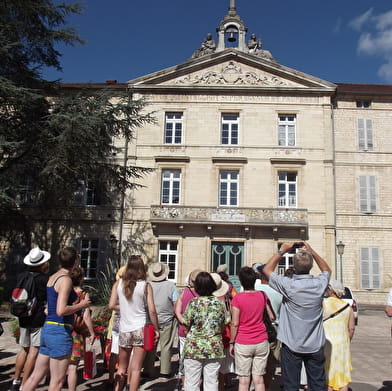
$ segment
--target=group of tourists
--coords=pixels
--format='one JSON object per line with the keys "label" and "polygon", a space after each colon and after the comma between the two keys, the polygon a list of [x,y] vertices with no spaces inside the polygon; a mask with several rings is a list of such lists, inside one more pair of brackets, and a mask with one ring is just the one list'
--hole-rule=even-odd
{"label": "group of tourists", "polygon": [[[354,314],[341,298],[344,288],[340,282],[330,279],[331,271],[325,260],[306,242],[286,242],[266,263],[242,267],[238,274],[241,290],[236,292],[226,273],[226,265],[221,265],[213,272],[196,269],[186,278],[186,287],[180,292],[172,281],[168,280],[168,266],[163,263],[153,263],[147,268],[141,256],[134,255],[118,270],[108,306],[112,313],[110,325],[111,351],[109,362],[109,382],[113,391],[138,390],[142,377],[170,378],[174,376],[172,368],[172,350],[176,340],[179,345],[179,363],[178,376],[181,381],[180,388],[189,391],[221,391],[231,386],[234,377],[238,378],[238,391],[248,391],[252,386],[255,391],[264,391],[270,387],[279,364],[285,391],[297,391],[303,387],[311,391],[332,390],[347,391],[351,372],[350,342],[354,332]],[[60,391],[68,373],[68,389],[75,391],[77,380],[76,371],[79,360],[83,357],[85,338],[72,329],[76,314],[82,316],[89,331],[88,343],[95,337],[91,319],[89,295],[82,291],[83,270],[78,267],[79,256],[73,247],[66,247],[58,253],[60,268],[55,274],[45,278],[45,266],[50,257],[49,253],[34,247],[25,259],[25,263],[39,275],[41,287],[46,285],[46,296],[42,293],[38,306],[41,316],[31,327],[21,324],[21,351],[18,355],[12,390],[33,391],[48,373],[50,374],[49,391]],[[282,276],[274,271],[283,255],[296,247],[292,272]],[[154,332],[154,348],[146,353],[144,327],[151,322]],[[318,276],[310,275],[314,260],[321,272]],[[159,349],[159,366],[155,364]],[[23,368],[23,381],[19,382]]]}

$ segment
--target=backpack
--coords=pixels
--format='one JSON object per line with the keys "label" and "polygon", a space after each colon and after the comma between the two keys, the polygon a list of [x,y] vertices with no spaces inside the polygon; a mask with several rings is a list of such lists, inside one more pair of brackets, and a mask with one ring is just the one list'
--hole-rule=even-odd
{"label": "backpack", "polygon": [[37,310],[38,305],[37,301],[36,292],[35,273],[31,272],[25,272],[20,275],[17,280],[16,287],[12,291],[11,295],[10,312],[14,315],[20,318],[29,317],[33,315]]}

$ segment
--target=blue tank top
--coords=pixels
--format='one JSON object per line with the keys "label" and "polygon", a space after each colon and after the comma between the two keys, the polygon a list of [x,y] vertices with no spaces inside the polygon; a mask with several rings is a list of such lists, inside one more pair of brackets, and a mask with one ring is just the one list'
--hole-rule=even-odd
{"label": "blue tank top", "polygon": [[[56,292],[54,287],[59,278],[68,275],[62,275],[58,276],[53,285],[47,288],[47,298],[48,314],[45,321],[49,321],[59,323],[69,324],[73,325],[74,318],[74,314],[63,316],[58,316],[56,311],[57,305],[58,293]],[[72,305],[77,298],[76,292],[72,289],[69,296],[68,300],[67,305]]]}

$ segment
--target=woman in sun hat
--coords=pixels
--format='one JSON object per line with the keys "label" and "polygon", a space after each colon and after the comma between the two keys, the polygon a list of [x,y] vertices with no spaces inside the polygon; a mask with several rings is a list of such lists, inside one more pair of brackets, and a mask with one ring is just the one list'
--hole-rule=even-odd
{"label": "woman in sun hat", "polygon": [[[28,269],[23,274],[29,273],[33,274],[36,288],[37,308],[31,317],[19,317],[20,334],[19,343],[21,347],[16,359],[15,368],[15,372],[11,389],[17,390],[20,386],[23,387],[34,368],[39,349],[41,336],[41,332],[46,316],[45,311],[47,298],[46,291],[46,285],[48,280],[49,262],[51,255],[49,252],[42,250],[38,247],[34,247],[24,258],[24,263]],[[22,385],[20,381],[22,370],[23,374]]]}
{"label": "woman in sun hat", "polygon": [[[91,304],[88,293],[78,304],[71,304],[76,300],[77,296],[73,289],[70,273],[78,263],[79,259],[79,255],[74,247],[66,247],[58,252],[58,260],[60,264],[60,268],[57,272],[50,276],[47,285],[47,292],[48,312],[42,332],[40,351],[32,374],[23,387],[23,391],[34,391],[40,382],[50,370],[50,376],[49,391],[60,391],[62,387],[68,367],[72,348],[72,332],[74,317],[74,313],[82,310]],[[41,254],[41,256],[43,260],[46,254]],[[28,261],[34,263],[34,259]]]}

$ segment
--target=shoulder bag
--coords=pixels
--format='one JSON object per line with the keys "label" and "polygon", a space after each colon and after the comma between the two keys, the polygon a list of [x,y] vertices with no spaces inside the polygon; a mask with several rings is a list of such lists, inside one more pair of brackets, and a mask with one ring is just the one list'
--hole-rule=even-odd
{"label": "shoulder bag", "polygon": [[277,340],[277,331],[270,318],[267,310],[267,306],[270,306],[271,311],[273,312],[273,310],[269,303],[270,303],[268,298],[265,293],[261,290],[262,295],[264,296],[265,304],[263,315],[263,321],[266,327],[267,332],[268,336],[268,340],[270,343],[278,341]]}
{"label": "shoulder bag", "polygon": [[153,351],[155,346],[154,338],[155,334],[155,330],[153,325],[152,325],[149,313],[147,295],[147,288],[148,284],[146,281],[145,285],[144,294],[144,304],[146,315],[146,322],[143,328],[143,347],[145,351]]}

